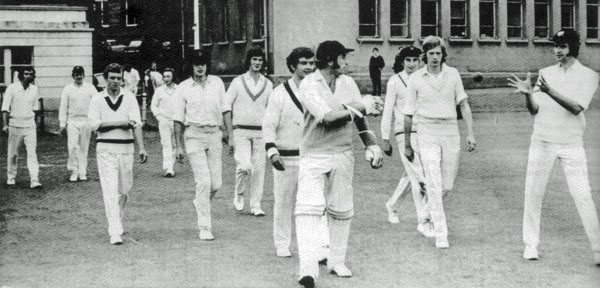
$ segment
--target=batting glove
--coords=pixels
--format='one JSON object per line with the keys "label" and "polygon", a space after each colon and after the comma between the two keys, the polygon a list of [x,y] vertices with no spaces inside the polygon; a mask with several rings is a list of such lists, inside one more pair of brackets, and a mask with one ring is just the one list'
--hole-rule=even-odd
{"label": "batting glove", "polygon": [[373,169],[377,169],[381,167],[383,163],[383,152],[379,146],[377,145],[371,145],[366,148],[365,153],[365,159],[370,162],[371,166]]}

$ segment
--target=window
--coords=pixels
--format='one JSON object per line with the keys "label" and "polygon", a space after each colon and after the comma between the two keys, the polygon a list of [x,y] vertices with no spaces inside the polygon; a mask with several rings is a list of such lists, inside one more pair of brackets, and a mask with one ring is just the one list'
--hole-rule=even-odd
{"label": "window", "polygon": [[139,5],[136,5],[137,0],[126,0],[125,3],[125,16],[126,26],[137,26],[139,21],[139,15],[141,14],[139,10]]}
{"label": "window", "polygon": [[246,14],[246,1],[236,1],[236,5],[237,19],[232,19],[236,21],[236,27],[234,35],[234,40],[246,40],[246,23],[247,19]]}
{"label": "window", "polygon": [[421,5],[421,36],[424,37],[432,35],[439,36],[440,29],[439,28],[440,4],[437,0],[422,0]]}
{"label": "window", "polygon": [[33,53],[33,47],[27,46],[14,46],[12,47],[0,47],[0,75],[2,75],[2,78],[0,78],[0,83],[3,83],[7,86],[12,83],[19,80],[16,76],[15,71],[20,71],[21,67],[32,65]]}
{"label": "window", "polygon": [[451,31],[451,37],[464,38],[469,38],[468,31],[468,4],[466,0],[450,0],[451,17],[450,21]]}
{"label": "window", "polygon": [[496,27],[497,15],[496,4],[496,0],[481,0],[479,5],[480,5],[479,9],[480,13],[480,38],[497,38]]}
{"label": "window", "polygon": [[390,27],[391,33],[389,34],[393,37],[409,37],[409,7],[408,0],[391,0],[390,5]]}
{"label": "window", "polygon": [[534,5],[534,12],[535,14],[534,19],[535,25],[534,32],[534,36],[538,38],[549,38],[550,14],[550,5],[549,0],[535,0]]}
{"label": "window", "polygon": [[100,23],[102,27],[109,27],[110,19],[110,15],[108,12],[109,7],[108,2],[108,0],[95,0],[96,3],[97,1],[99,6],[95,6],[99,8],[97,8],[100,12],[100,19],[101,23]]}
{"label": "window", "polygon": [[264,39],[265,37],[265,1],[263,0],[254,0],[253,14],[254,18],[254,24],[253,31],[254,39]]}
{"label": "window", "polygon": [[359,37],[379,37],[378,24],[379,17],[378,12],[379,0],[359,0]]}
{"label": "window", "polygon": [[220,29],[221,27],[220,33],[219,42],[226,42],[229,40],[230,30],[229,20],[230,16],[229,6],[228,1],[224,1],[222,4],[221,8],[220,19]]}
{"label": "window", "polygon": [[561,26],[562,28],[566,28],[575,29],[575,25],[576,21],[575,20],[576,16],[575,7],[575,0],[562,0],[561,5]]}
{"label": "window", "polygon": [[524,38],[523,31],[523,19],[524,21],[523,12],[523,0],[507,0],[507,38]]}
{"label": "window", "polygon": [[[215,30],[215,24],[214,7],[209,5],[211,1],[200,1],[199,8],[201,14],[200,25],[201,32],[200,39],[201,43],[205,44],[209,44],[213,42],[213,34]],[[203,2],[205,2],[203,6]]]}
{"label": "window", "polygon": [[587,0],[587,39],[599,39],[599,20],[600,4],[600,0]]}

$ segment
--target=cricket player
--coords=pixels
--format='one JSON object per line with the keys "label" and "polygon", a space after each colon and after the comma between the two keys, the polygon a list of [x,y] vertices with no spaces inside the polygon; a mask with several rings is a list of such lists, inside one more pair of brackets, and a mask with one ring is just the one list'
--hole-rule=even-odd
{"label": "cricket player", "polygon": [[[400,64],[395,64],[394,67],[400,67],[401,71],[391,77],[388,81],[384,108],[381,123],[381,130],[383,142],[383,150],[388,156],[392,156],[392,147],[389,140],[391,131],[392,118],[395,118],[394,128],[394,132],[400,155],[405,172],[399,182],[397,187],[392,196],[385,205],[388,212],[388,222],[395,224],[399,223],[398,216],[394,207],[401,195],[407,190],[411,190],[417,214],[418,231],[427,236],[431,236],[432,230],[431,224],[429,220],[430,217],[424,206],[425,197],[424,184],[424,174],[418,150],[418,146],[416,137],[411,137],[411,145],[416,151],[413,162],[409,161],[404,154],[404,114],[401,112],[404,107],[404,103],[409,94],[408,85],[410,75],[419,69],[421,50],[413,46],[409,46],[402,49],[397,60],[401,62]],[[416,125],[413,125],[410,133],[417,133]]]}
{"label": "cricket player", "polygon": [[138,86],[139,82],[141,79],[138,71],[129,64],[125,64],[123,67],[124,71],[122,83],[123,87],[128,90],[135,96],[137,96]]}
{"label": "cricket player", "polygon": [[376,142],[375,134],[369,129],[365,116],[384,109],[382,101],[371,96],[361,97],[358,87],[352,78],[343,74],[348,64],[345,56],[354,49],[346,49],[342,44],[336,41],[325,41],[319,45],[316,54],[317,71],[305,77],[300,85],[299,100],[304,110],[304,122],[300,151],[298,188],[295,213],[299,256],[299,283],[305,287],[314,287],[314,283],[319,274],[318,259],[319,234],[317,233],[321,217],[325,211],[329,218],[330,252],[327,265],[330,271],[340,277],[352,277],[352,272],[344,265],[351,221],[354,214],[352,181],[354,164],[352,140],[352,123],[356,124],[362,141],[365,146],[365,157],[370,161],[373,168],[381,167],[384,155]]}
{"label": "cricket player", "polygon": [[163,74],[164,85],[160,86],[155,90],[151,105],[151,110],[158,122],[159,133],[161,141],[163,162],[162,170],[165,170],[165,177],[170,178],[175,177],[174,166],[176,142],[174,135],[174,124],[173,120],[174,106],[176,102],[174,94],[178,85],[174,83],[175,71],[171,68],[166,68]]}
{"label": "cricket player", "polygon": [[27,166],[29,171],[30,181],[30,188],[34,189],[38,189],[43,186],[39,181],[39,166],[36,153],[37,140],[35,115],[39,109],[39,102],[40,96],[38,92],[38,87],[33,84],[35,77],[35,69],[31,66],[26,66],[18,76],[19,82],[12,83],[6,89],[1,109],[2,113],[3,126],[2,129],[3,133],[8,133],[7,162],[7,186],[14,186],[18,168],[18,154],[22,142],[24,142],[27,153]]}
{"label": "cricket player", "polygon": [[[298,186],[298,172],[299,148],[302,137],[303,120],[304,110],[297,97],[301,80],[307,75],[313,72],[315,67],[314,53],[308,47],[299,47],[294,49],[286,59],[288,68],[292,74],[292,77],[275,88],[269,99],[262,126],[262,131],[268,157],[273,167],[274,220],[273,229],[273,234],[277,257],[291,257],[290,248],[292,227],[292,210]],[[321,260],[327,258],[328,254],[329,237],[326,217],[323,217],[320,228],[322,238],[321,253]]]}
{"label": "cricket player", "polygon": [[447,54],[444,41],[438,36],[428,36],[423,43],[423,60],[427,65],[412,74],[408,84],[408,92],[403,110],[404,116],[405,156],[409,161],[414,162],[416,154],[412,145],[413,117],[418,130],[416,134],[418,145],[418,151],[424,170],[429,212],[434,226],[435,246],[441,249],[449,248],[447,225],[442,196],[452,190],[458,168],[460,148],[460,136],[458,128],[456,106],[458,104],[467,126],[468,134],[466,138],[468,152],[474,150],[476,144],[473,131],[471,111],[458,70],[445,64]]}
{"label": "cricket player", "polygon": [[534,123],[527,168],[524,198],[523,237],[525,246],[523,257],[530,260],[540,259],[537,248],[539,243],[541,212],[543,198],[555,161],[559,159],[564,171],[570,192],[573,198],[592,248],[596,265],[600,265],[600,227],[596,207],[592,198],[588,175],[586,154],[583,145],[583,136],[586,124],[584,115],[598,87],[599,79],[598,73],[583,65],[577,58],[579,53],[580,41],[579,35],[573,29],[562,29],[553,36],[554,47],[553,51],[557,64],[541,69],[535,87],[531,85],[529,72],[526,79],[522,80],[514,75],[509,79],[509,84],[525,95],[527,109],[534,117]]}
{"label": "cricket player", "polygon": [[225,124],[227,130],[231,130],[231,123],[228,119],[223,117],[223,113],[231,111],[225,97],[225,85],[219,77],[208,74],[210,63],[210,55],[201,51],[196,51],[189,58],[189,63],[192,69],[192,76],[179,84],[175,92],[175,101],[173,119],[175,123],[176,153],[178,162],[183,163],[184,157],[183,150],[184,144],[194,176],[195,184],[195,198],[193,202],[197,215],[197,223],[199,230],[199,238],[204,241],[215,240],[212,233],[211,208],[210,201],[222,185],[222,136],[221,125]]}
{"label": "cricket player", "polygon": [[230,153],[234,153],[236,165],[236,179],[233,203],[236,210],[240,211],[244,210],[244,195],[248,191],[250,195],[250,212],[255,216],[264,216],[265,212],[261,209],[261,204],[264,186],[264,180],[266,153],[264,149],[264,143],[261,130],[268,99],[273,90],[271,81],[264,76],[267,65],[265,51],[257,45],[246,52],[245,66],[249,71],[233,79],[227,91],[228,106],[230,111],[226,113],[225,117],[231,119],[233,126],[228,132],[230,148]]}
{"label": "cricket player", "polygon": [[75,66],[72,71],[72,75],[74,82],[64,87],[61,97],[59,112],[59,125],[61,132],[64,132],[66,127],[68,152],[67,169],[71,171],[70,182],[83,181],[87,181],[87,174],[88,154],[91,131],[88,120],[89,105],[92,96],[98,92],[95,87],[90,83],[84,82],[85,72],[83,66]]}
{"label": "cricket player", "polygon": [[105,211],[108,222],[108,231],[110,238],[110,244],[119,245],[124,242],[121,237],[124,231],[122,222],[125,206],[129,192],[133,184],[134,136],[139,150],[140,163],[145,163],[148,157],[144,145],[139,107],[135,96],[128,90],[122,88],[123,70],[119,64],[111,63],[105,69],[103,75],[107,82],[107,88],[103,91],[96,94],[91,98],[88,116],[90,126],[93,131],[97,131],[96,148],[98,169],[105,207]]}

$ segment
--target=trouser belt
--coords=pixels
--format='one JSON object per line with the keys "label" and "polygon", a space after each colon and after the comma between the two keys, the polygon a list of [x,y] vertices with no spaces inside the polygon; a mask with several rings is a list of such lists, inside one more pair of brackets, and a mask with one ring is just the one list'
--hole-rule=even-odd
{"label": "trouser belt", "polygon": [[262,127],[260,126],[244,125],[233,125],[232,129],[239,129],[256,130],[262,130]]}

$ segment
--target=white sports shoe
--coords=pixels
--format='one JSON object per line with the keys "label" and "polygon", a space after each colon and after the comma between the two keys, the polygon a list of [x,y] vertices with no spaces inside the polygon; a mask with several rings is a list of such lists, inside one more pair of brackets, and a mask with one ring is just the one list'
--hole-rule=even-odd
{"label": "white sports shoe", "polygon": [[88,180],[86,175],[84,174],[80,174],[79,176],[79,180],[82,181],[86,181]]}
{"label": "white sports shoe", "polygon": [[538,252],[536,248],[534,247],[526,246],[523,253],[523,258],[529,260],[538,260],[539,258]]}
{"label": "white sports shoe", "polygon": [[278,257],[287,258],[292,257],[292,255],[288,248],[284,248],[282,249],[277,249],[276,254]]}
{"label": "white sports shoe", "polygon": [[119,245],[123,244],[123,241],[120,235],[113,235],[115,236],[110,236],[110,244],[115,245]]}
{"label": "white sports shoe", "polygon": [[10,178],[9,180],[8,178],[6,184],[9,186],[14,186],[16,183],[14,178]]}
{"label": "white sports shoe", "polygon": [[42,184],[38,181],[36,180],[32,180],[30,183],[30,188],[33,189],[40,189],[42,188]]}
{"label": "white sports shoe", "polygon": [[78,176],[75,172],[73,175],[72,173],[69,179],[70,182],[77,182],[78,180]]}
{"label": "white sports shoe", "polygon": [[199,238],[202,240],[206,241],[210,241],[214,240],[214,236],[211,231],[207,230],[200,230],[199,234]]}
{"label": "white sports shoe", "polygon": [[260,208],[253,208],[251,212],[254,216],[259,217],[265,216],[265,212]]}
{"label": "white sports shoe", "polygon": [[235,209],[239,211],[242,211],[244,208],[244,199],[242,195],[236,195],[238,194],[234,195],[233,204]]}
{"label": "white sports shoe", "polygon": [[436,248],[441,249],[448,249],[449,247],[449,243],[447,239],[447,237],[436,237],[436,244],[435,242]]}
{"label": "white sports shoe", "polygon": [[342,264],[337,264],[337,265],[330,269],[330,273],[333,274],[337,275],[338,277],[342,277],[347,278],[352,277],[352,273],[351,271],[345,264],[341,263]]}
{"label": "white sports shoe", "polygon": [[165,177],[168,178],[173,178],[175,175],[175,171],[174,173],[173,169],[167,169],[166,174],[165,172]]}
{"label": "white sports shoe", "polygon": [[399,218],[397,214],[398,213],[393,212],[388,214],[388,222],[392,224],[399,224],[400,222]]}
{"label": "white sports shoe", "polygon": [[432,226],[432,223],[430,222],[426,222],[424,223],[419,223],[417,229],[417,231],[421,233],[424,237],[430,238],[434,238],[435,236],[435,232]]}

